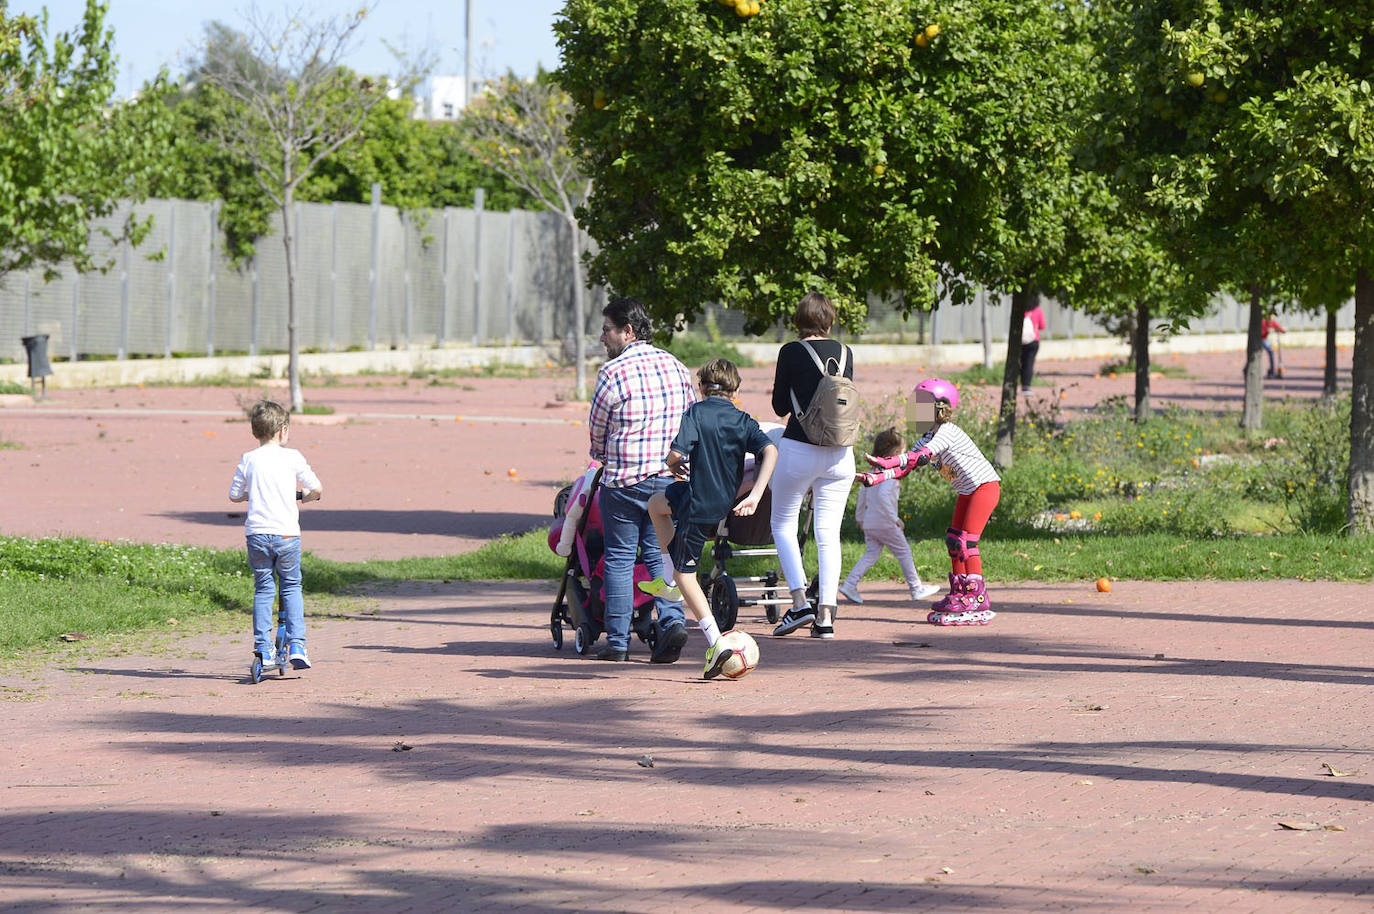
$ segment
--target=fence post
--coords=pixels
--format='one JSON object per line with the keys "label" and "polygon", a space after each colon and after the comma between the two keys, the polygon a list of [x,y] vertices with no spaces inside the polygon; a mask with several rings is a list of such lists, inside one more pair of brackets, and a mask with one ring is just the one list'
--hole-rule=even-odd
{"label": "fence post", "polygon": [[380,267],[380,223],[381,189],[380,183],[374,182],[371,187],[371,213],[372,217],[371,260],[369,275],[369,296],[368,337],[369,349],[376,349],[378,310],[378,287]]}
{"label": "fence post", "polygon": [[251,299],[249,356],[256,356],[259,328],[259,276],[256,253],[250,263]]}
{"label": "fence post", "polygon": [[208,274],[205,292],[207,299],[207,334],[206,347],[207,357],[213,357],[215,353],[216,282],[218,239],[218,216],[220,201],[215,199],[211,204],[209,214],[209,231]]}
{"label": "fence post", "polygon": [[404,335],[405,347],[408,351],[411,345],[412,321],[412,293],[410,259],[410,237],[411,221],[408,213],[401,213],[401,219],[403,238],[403,282],[404,304]]}
{"label": "fence post", "polygon": [[175,315],[175,251],[176,225],[175,221],[176,205],[174,200],[168,200],[168,233],[166,267],[166,290],[167,296],[165,330],[164,358],[170,359],[172,355],[172,343]]}
{"label": "fence post", "polygon": [[72,319],[70,331],[70,360],[75,362],[78,357],[79,300],[79,295],[81,274],[73,269],[72,300]]}
{"label": "fence post", "polygon": [[117,351],[117,359],[125,359],[127,354],[129,315],[129,267],[130,245],[127,241],[123,243],[121,254],[121,270],[120,274],[121,294],[120,329]]}
{"label": "fence post", "polygon": [[338,236],[338,201],[331,202],[331,250],[330,273],[330,304],[329,327],[329,351],[337,351],[337,332],[338,252],[337,248]]}
{"label": "fence post", "polygon": [[443,211],[442,220],[441,274],[441,299],[439,312],[437,345],[441,347],[445,344],[447,332],[447,317],[450,287],[449,264],[450,220],[450,209],[446,206]]}
{"label": "fence post", "polygon": [[31,279],[30,273],[27,270],[24,275],[23,317],[23,335],[27,336],[31,334],[30,323],[30,301]]}
{"label": "fence post", "polygon": [[507,236],[506,285],[505,303],[507,318],[506,344],[509,348],[513,343],[515,323],[514,306],[514,261],[515,231],[515,218],[513,213],[507,213],[507,223],[508,227]]}
{"label": "fence post", "polygon": [[482,226],[485,198],[484,188],[479,187],[474,190],[474,253],[473,276],[473,328],[472,345],[479,346],[482,330],[481,277]]}

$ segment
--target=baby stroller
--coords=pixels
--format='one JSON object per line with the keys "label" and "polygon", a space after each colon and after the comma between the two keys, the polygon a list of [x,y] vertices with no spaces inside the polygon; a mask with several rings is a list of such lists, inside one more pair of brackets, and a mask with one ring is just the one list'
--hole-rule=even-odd
{"label": "baby stroller", "polygon": [[[776,556],[777,552],[772,539],[770,522],[771,508],[771,490],[766,490],[755,513],[746,517],[728,515],[718,526],[710,546],[713,566],[704,586],[713,616],[721,630],[726,631],[736,626],[740,607],[763,606],[768,623],[776,623],[780,617],[779,606],[790,607],[792,602],[780,567],[771,567],[761,574],[739,577],[729,574],[727,564],[733,557]],[[810,524],[809,495],[803,513],[804,518],[798,544],[804,549]],[[815,603],[818,584],[813,576],[808,586],[807,597]]]}
{"label": "baby stroller", "polygon": [[[550,618],[550,631],[555,649],[562,649],[564,624],[574,631],[573,649],[580,655],[587,654],[604,631],[604,543],[599,507],[601,468],[594,465],[577,481],[559,491],[554,500],[554,521],[549,530],[549,547],[557,554],[566,554],[567,558]],[[634,586],[631,630],[653,650],[657,632],[653,620],[654,598]],[[634,585],[650,580],[648,570],[642,562],[634,565]]]}

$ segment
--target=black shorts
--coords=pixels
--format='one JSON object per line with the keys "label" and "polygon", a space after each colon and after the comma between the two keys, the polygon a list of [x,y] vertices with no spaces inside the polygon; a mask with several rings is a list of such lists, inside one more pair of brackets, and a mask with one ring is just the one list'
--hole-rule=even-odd
{"label": "black shorts", "polygon": [[689,494],[689,488],[684,482],[673,482],[664,492],[674,519],[675,534],[668,551],[676,571],[695,573],[702,550],[708,538],[713,535],[715,525],[709,526],[697,523],[686,523],[679,519]]}

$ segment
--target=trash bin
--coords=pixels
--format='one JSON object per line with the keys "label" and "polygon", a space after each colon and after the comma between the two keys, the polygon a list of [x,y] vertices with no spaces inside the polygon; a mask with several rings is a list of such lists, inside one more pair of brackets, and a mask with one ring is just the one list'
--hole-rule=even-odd
{"label": "trash bin", "polygon": [[31,380],[31,390],[37,395],[36,391],[37,385],[41,380],[44,397],[46,393],[46,377],[53,373],[47,354],[48,334],[38,334],[20,338],[26,349],[28,364],[28,376]]}

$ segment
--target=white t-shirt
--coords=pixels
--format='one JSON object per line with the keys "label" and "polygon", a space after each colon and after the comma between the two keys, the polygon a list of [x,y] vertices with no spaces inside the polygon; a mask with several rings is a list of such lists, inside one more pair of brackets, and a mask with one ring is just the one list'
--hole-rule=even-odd
{"label": "white t-shirt", "polygon": [[283,536],[300,536],[299,512],[296,496],[297,488],[313,490],[321,487],[320,482],[300,451],[274,444],[267,444],[245,453],[237,467],[229,491],[230,499],[237,499],[248,494],[248,508],[244,535],[271,534]]}
{"label": "white t-shirt", "polygon": [[901,532],[904,528],[898,513],[898,502],[900,491],[900,481],[892,479],[887,479],[873,486],[859,488],[855,511],[856,520],[863,527],[865,534],[876,533],[881,529],[895,529]]}
{"label": "white t-shirt", "polygon": [[925,447],[933,453],[932,466],[962,495],[972,494],[979,486],[987,482],[1000,481],[1000,476],[965,432],[952,423],[944,422],[921,437],[915,444],[915,448]]}

